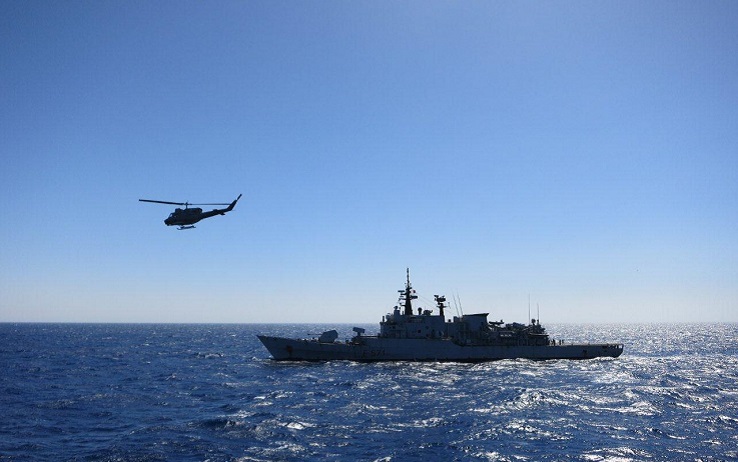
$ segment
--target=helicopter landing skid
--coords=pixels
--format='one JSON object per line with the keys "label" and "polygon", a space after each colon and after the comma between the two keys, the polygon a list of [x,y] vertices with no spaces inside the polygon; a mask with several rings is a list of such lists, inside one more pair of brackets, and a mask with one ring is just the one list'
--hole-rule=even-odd
{"label": "helicopter landing skid", "polygon": [[180,230],[194,229],[196,227],[193,225],[189,225],[191,226],[181,226],[177,229]]}

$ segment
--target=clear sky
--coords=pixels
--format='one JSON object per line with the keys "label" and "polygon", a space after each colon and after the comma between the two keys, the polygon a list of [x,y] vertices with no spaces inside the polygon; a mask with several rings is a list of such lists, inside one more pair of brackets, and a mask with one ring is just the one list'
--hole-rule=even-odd
{"label": "clear sky", "polygon": [[[465,312],[491,312],[490,318],[524,322],[530,296],[533,309],[540,304],[542,322],[738,321],[738,1],[327,1],[142,1],[0,1],[0,187],[3,203],[0,226],[0,321],[145,322],[376,322],[395,305],[409,266],[415,288],[424,296],[458,294]],[[140,203],[138,198],[196,202],[227,202],[244,194],[233,213],[204,220],[193,230],[179,231],[162,223],[174,206]]]}

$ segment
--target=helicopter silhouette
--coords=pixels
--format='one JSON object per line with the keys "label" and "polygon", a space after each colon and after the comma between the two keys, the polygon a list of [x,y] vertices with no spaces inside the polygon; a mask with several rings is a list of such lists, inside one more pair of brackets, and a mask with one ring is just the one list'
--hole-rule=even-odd
{"label": "helicopter silhouette", "polygon": [[[178,226],[178,230],[191,229],[195,228],[194,224],[204,219],[218,215],[225,215],[225,213],[232,211],[242,194],[240,194],[231,204],[225,203],[191,204],[187,202],[183,203],[143,199],[138,200],[142,202],[146,202],[177,205],[183,205],[185,209],[177,208],[163,222],[168,226]],[[214,209],[205,213],[201,208],[196,207],[192,208],[187,207],[191,205],[228,205],[228,207],[221,209]]]}

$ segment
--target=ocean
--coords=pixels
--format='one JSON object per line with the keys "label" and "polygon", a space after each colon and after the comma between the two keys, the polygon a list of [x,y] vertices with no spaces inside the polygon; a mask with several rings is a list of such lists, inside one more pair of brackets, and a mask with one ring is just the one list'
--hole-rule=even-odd
{"label": "ocean", "polygon": [[[349,362],[295,363],[272,361],[256,337],[257,333],[304,337],[337,326],[342,338],[348,338],[353,326],[315,325],[29,324],[0,323],[0,461],[593,461],[711,461],[738,460],[738,324],[690,324],[546,325],[553,338],[571,341],[615,341],[625,343],[624,355],[616,359],[534,361],[510,360],[473,364],[441,363],[353,363]],[[379,330],[376,324],[363,326],[369,334]]]}

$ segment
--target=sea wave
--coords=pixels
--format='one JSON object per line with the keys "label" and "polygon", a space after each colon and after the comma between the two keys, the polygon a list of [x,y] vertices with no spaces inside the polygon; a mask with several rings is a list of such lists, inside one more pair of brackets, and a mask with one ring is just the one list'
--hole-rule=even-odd
{"label": "sea wave", "polygon": [[4,372],[0,377],[0,460],[207,460],[211,461],[334,460],[398,461],[457,460],[567,460],[574,461],[735,460],[738,456],[738,384],[737,326],[733,324],[697,325],[642,325],[548,326],[558,338],[574,340],[611,339],[625,343],[625,354],[616,359],[538,361],[510,360],[476,364],[398,362],[366,364],[349,362],[297,363],[272,362],[254,335],[264,333],[297,336],[334,326],[254,325],[106,325],[0,324],[0,361]]}

